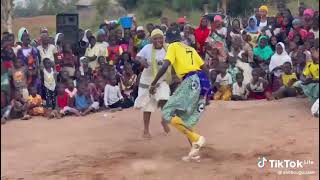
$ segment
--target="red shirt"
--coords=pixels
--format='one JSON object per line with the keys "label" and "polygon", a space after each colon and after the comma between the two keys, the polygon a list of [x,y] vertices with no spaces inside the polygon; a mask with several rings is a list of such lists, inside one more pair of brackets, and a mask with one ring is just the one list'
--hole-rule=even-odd
{"label": "red shirt", "polygon": [[59,108],[62,109],[67,106],[68,106],[68,95],[65,91],[63,95],[58,95],[57,98],[57,103]]}

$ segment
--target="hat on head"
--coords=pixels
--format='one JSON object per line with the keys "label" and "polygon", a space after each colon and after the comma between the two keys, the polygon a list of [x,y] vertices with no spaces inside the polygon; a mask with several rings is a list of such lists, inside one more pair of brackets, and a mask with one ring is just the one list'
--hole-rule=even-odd
{"label": "hat on head", "polygon": [[301,25],[301,20],[296,18],[296,20],[295,18],[292,22],[292,25]]}
{"label": "hat on head", "polygon": [[163,32],[159,29],[154,29],[151,33],[151,37],[152,39],[155,35],[159,35],[164,36]]}
{"label": "hat on head", "polygon": [[314,16],[314,10],[309,8],[310,9],[305,9],[303,15],[308,15],[312,17]]}
{"label": "hat on head", "polygon": [[214,18],[214,22],[215,21],[223,22],[223,20],[221,16],[220,15],[216,15]]}
{"label": "hat on head", "polygon": [[176,27],[169,27],[166,33],[166,38],[167,42],[171,43],[173,42],[180,41],[181,39],[181,37],[179,29]]}
{"label": "hat on head", "polygon": [[262,5],[261,7],[260,5],[259,11],[264,11],[268,12],[268,7],[266,5]]}
{"label": "hat on head", "polygon": [[144,31],[144,30],[143,26],[138,26],[137,29],[137,31]]}
{"label": "hat on head", "polygon": [[182,24],[186,23],[186,18],[185,17],[181,17],[177,19],[177,23]]}

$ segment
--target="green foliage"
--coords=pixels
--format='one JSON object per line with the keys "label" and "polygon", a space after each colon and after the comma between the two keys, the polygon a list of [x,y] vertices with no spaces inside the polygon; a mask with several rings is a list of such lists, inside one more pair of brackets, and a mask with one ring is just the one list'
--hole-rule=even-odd
{"label": "green foliage", "polygon": [[120,5],[122,5],[125,9],[130,10],[131,10],[137,7],[138,0],[119,0]]}
{"label": "green foliage", "polygon": [[109,0],[95,0],[95,4],[97,11],[97,15],[102,16],[104,16],[105,12],[106,9],[108,8]]}
{"label": "green foliage", "polygon": [[[267,2],[264,0],[230,0],[229,8],[228,10],[230,15],[232,16],[247,15],[248,13],[252,13],[254,8],[256,8],[265,3]],[[233,6],[233,4],[237,4],[237,6]]]}
{"label": "green foliage", "polygon": [[162,15],[162,11],[165,6],[165,2],[161,0],[139,0],[138,3],[140,6],[137,8],[143,12],[144,16],[148,18],[153,17],[160,17]]}
{"label": "green foliage", "polygon": [[62,2],[58,0],[47,0],[45,1],[44,1],[42,6],[40,10],[41,10],[40,14],[47,15],[47,14],[51,15],[52,14],[56,14],[62,11],[63,10],[63,6],[64,6]]}
{"label": "green foliage", "polygon": [[27,5],[24,9],[24,7],[20,7],[20,6],[15,7],[14,11],[14,15],[18,17],[27,17],[39,15],[39,8],[37,0],[27,0]]}
{"label": "green foliage", "polygon": [[61,1],[63,0],[44,0],[41,6],[39,3],[39,0],[27,0],[27,5],[24,9],[24,7],[15,7],[14,14],[18,17],[27,17],[43,15],[55,15],[59,13],[66,12],[70,13],[72,12],[76,12],[76,8],[75,4],[79,1],[77,0],[72,0],[67,3],[66,4]]}

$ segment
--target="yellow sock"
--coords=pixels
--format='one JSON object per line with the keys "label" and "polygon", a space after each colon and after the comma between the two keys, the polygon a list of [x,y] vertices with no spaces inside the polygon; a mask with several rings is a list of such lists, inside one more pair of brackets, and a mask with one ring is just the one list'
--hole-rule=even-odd
{"label": "yellow sock", "polygon": [[171,123],[176,129],[185,134],[186,134],[186,135],[191,142],[197,142],[200,137],[200,135],[194,132],[190,129],[189,129],[185,126],[183,121],[180,117],[176,116],[171,119]]}

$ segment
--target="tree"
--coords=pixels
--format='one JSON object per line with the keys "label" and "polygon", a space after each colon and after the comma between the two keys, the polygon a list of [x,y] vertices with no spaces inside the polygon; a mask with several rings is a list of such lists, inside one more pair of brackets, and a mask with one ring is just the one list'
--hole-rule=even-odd
{"label": "tree", "polygon": [[97,11],[97,15],[100,16],[104,17],[106,9],[108,8],[109,4],[109,0],[95,0],[95,4]]}
{"label": "tree", "polygon": [[200,8],[198,2],[200,1],[194,0],[173,0],[172,3],[172,5],[173,9],[181,13],[182,14],[188,14],[192,9],[196,9]]}
{"label": "tree", "polygon": [[44,1],[42,6],[41,9],[41,14],[46,15],[53,15],[63,11],[64,9],[64,4],[60,1],[62,0],[48,0]]}
{"label": "tree", "polygon": [[130,10],[136,7],[137,7],[138,0],[119,0],[119,4],[125,8],[125,9]]}
{"label": "tree", "polygon": [[38,2],[37,0],[29,0],[27,1],[27,5],[24,9],[24,7],[19,7],[19,6],[14,9],[14,12],[15,16],[22,17],[27,17],[39,15],[39,11]]}
{"label": "tree", "polygon": [[141,4],[140,9],[143,12],[144,16],[148,17],[160,17],[162,15],[162,11],[165,5],[165,2],[161,0],[139,0],[138,3]]}
{"label": "tree", "polygon": [[13,31],[13,23],[12,25],[13,19],[14,7],[13,0],[1,0],[1,23],[5,25],[4,26],[8,32],[12,33]]}

